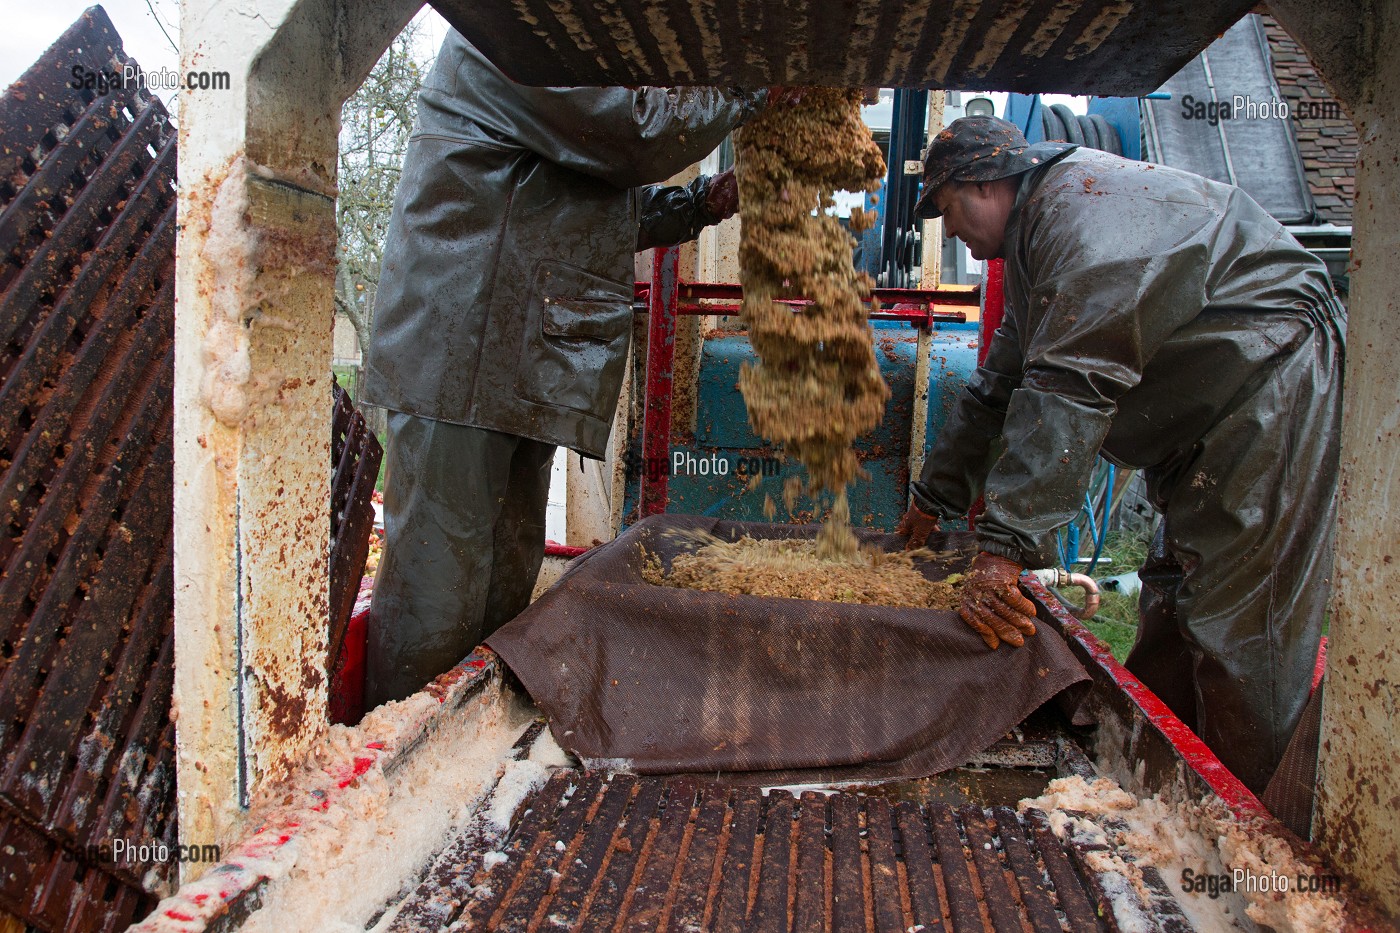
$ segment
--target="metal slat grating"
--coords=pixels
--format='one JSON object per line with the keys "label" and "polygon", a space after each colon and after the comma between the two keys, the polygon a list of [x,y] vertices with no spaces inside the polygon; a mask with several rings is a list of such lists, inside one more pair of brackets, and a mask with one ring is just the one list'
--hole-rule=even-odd
{"label": "metal slat grating", "polygon": [[116,863],[108,853],[114,840],[150,845],[175,843],[174,736],[169,710],[173,673],[173,337],[176,141],[162,102],[134,87],[98,92],[70,86],[75,66],[107,75],[130,63],[106,14],[91,8],[0,98],[0,414],[0,569],[0,887],[0,908],[43,930],[120,930],[154,906],[151,888],[173,881],[174,863]]}
{"label": "metal slat grating", "polygon": [[[1006,807],[955,806],[843,793],[792,793],[696,783],[693,778],[670,779],[558,771],[543,789],[524,802],[517,827],[492,855],[464,844],[450,849],[395,915],[391,930],[834,931],[1040,931],[1114,929],[1101,882],[1072,842],[1060,842],[1038,810],[1020,814]],[[1145,905],[1162,929],[1187,929],[1163,886],[1161,900]]]}
{"label": "metal slat grating", "polygon": [[514,0],[510,3],[433,0],[432,5],[512,79],[532,85],[698,85],[756,87],[775,85],[869,86],[1117,95],[1135,95],[1152,91],[1253,6],[1240,0],[1184,4],[1135,4],[1110,0],[982,0],[882,2],[878,0],[733,0],[721,4],[680,0]]}
{"label": "metal slat grating", "polygon": [[[174,730],[169,711],[173,681],[173,427],[176,133],[161,102],[140,88],[112,87],[105,93],[71,86],[75,70],[110,75],[131,64],[106,13],[93,6],[0,99],[0,504],[0,710],[0,908],[43,930],[122,930],[155,905],[154,891],[174,880],[175,863],[116,863],[106,854],[114,841],[174,848],[176,841]],[[331,592],[333,649],[342,644],[366,559],[381,447],[338,385],[334,388]]]}
{"label": "metal slat grating", "polygon": [[370,535],[373,529],[374,513],[372,498],[383,454],[379,441],[368,428],[363,416],[353,405],[347,392],[337,383],[333,382],[332,447],[331,461],[334,472],[332,482],[329,588],[330,623],[328,643],[329,672],[336,671],[368,556]]}

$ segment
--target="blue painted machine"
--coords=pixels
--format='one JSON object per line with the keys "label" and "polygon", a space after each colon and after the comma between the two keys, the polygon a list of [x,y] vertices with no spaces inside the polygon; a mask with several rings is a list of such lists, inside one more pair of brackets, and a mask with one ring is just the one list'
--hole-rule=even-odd
{"label": "blue painted machine", "polygon": [[[810,522],[820,520],[830,502],[802,497],[791,515],[783,507],[782,485],[791,476],[805,474],[803,467],[753,433],[737,383],[741,366],[757,358],[743,333],[718,332],[704,341],[696,388],[696,419],[694,432],[671,430],[671,370],[675,321],[677,314],[721,314],[737,312],[740,285],[678,284],[662,267],[658,288],[639,283],[638,295],[650,314],[643,430],[628,440],[623,525],[658,512],[701,514],[739,520],[764,521],[764,499],[770,495],[778,508],[777,521]],[[857,454],[871,477],[850,487],[851,519],[856,526],[892,530],[906,510],[911,464],[921,464],[925,446],[942,428],[957,395],[978,364],[979,324],[966,322],[964,308],[977,305],[977,293],[969,287],[947,286],[931,290],[875,289],[872,316],[878,363],[892,394],[879,427],[856,442]],[[926,349],[925,375],[920,379],[920,341]],[[721,305],[700,303],[718,299],[733,302]],[[915,391],[918,382],[926,384],[926,392]]]}

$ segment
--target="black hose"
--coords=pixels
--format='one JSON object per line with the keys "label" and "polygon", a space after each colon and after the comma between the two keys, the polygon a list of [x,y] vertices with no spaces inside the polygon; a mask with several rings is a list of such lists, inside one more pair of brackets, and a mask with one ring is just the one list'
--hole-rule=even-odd
{"label": "black hose", "polygon": [[1122,140],[1113,124],[1100,114],[1093,114],[1088,116],[1088,121],[1098,129],[1099,143],[1098,148],[1113,154],[1122,156],[1123,152]]}
{"label": "black hose", "polygon": [[1086,140],[1080,130],[1079,122],[1075,114],[1065,104],[1054,104],[1049,108],[1059,119],[1065,130],[1065,141],[1083,146]]}
{"label": "black hose", "polygon": [[1075,118],[1084,141],[1084,147],[1100,150],[1104,148],[1100,141],[1098,128],[1088,117],[1080,115]]}

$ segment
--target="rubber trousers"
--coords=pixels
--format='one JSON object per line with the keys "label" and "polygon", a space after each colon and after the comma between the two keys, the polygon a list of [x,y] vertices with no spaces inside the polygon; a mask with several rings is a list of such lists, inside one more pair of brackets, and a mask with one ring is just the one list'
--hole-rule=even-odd
{"label": "rubber trousers", "polygon": [[384,497],[385,549],[376,578],[368,626],[365,699],[367,708],[411,695],[464,659],[479,644],[528,605],[543,557],[547,500],[555,446],[503,433],[389,412]]}
{"label": "rubber trousers", "polygon": [[1279,359],[1265,381],[1224,416],[1179,463],[1148,473],[1149,491],[1164,517],[1141,574],[1140,629],[1125,665],[1195,731],[1229,769],[1255,794],[1262,793],[1281,759],[1308,699],[1330,590],[1341,424],[1344,339],[1339,320],[1318,320],[1310,339]]}

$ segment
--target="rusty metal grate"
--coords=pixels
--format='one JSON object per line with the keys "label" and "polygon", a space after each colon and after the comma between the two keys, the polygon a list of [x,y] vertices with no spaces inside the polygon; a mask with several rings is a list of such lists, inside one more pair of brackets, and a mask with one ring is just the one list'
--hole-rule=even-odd
{"label": "rusty metal grate", "polygon": [[[668,779],[560,771],[531,798],[501,852],[487,856],[479,845],[450,847],[394,918],[392,930],[480,930],[773,931],[1085,931],[1114,928],[1107,892],[1123,886],[1103,883],[1087,866],[1083,847],[1058,841],[1043,813],[900,801],[865,795],[771,792]],[[1144,905],[1159,929],[1190,930],[1163,887],[1163,898]]]}
{"label": "rusty metal grate", "polygon": [[1254,6],[1249,0],[1210,0],[1186,5],[1062,0],[960,0],[956,3],[933,0],[728,0],[722,3],[698,3],[691,0],[431,0],[436,9],[514,80],[533,85],[699,85],[757,87],[772,85],[881,86],[1136,96],[1158,87]]}
{"label": "rusty metal grate", "polygon": [[[43,930],[121,930],[154,906],[153,891],[174,880],[175,863],[113,863],[111,844],[176,846],[174,725],[169,717],[173,674],[173,422],[176,134],[160,101],[137,87],[73,88],[75,74],[119,74],[130,61],[106,13],[93,6],[0,99],[0,504],[0,801],[0,908]],[[370,498],[383,452],[338,386],[333,419],[332,645],[341,645],[363,569],[373,517]]]}
{"label": "rusty metal grate", "polygon": [[106,94],[71,87],[75,66],[109,75],[129,62],[106,14],[93,6],[0,98],[0,504],[0,568],[0,908],[46,931],[122,929],[154,903],[143,883],[169,881],[174,865],[130,865],[90,856],[119,839],[136,844],[175,843],[173,733],[169,712],[173,672],[172,537],[173,324],[176,142],[163,105],[140,89],[111,88]]}
{"label": "rusty metal grate", "polygon": [[354,408],[347,392],[337,383],[333,383],[334,401],[332,424],[332,464],[334,472],[332,484],[329,590],[330,622],[328,645],[329,671],[336,671],[366,563],[374,517],[372,498],[383,454],[379,441],[368,428],[362,414]]}

